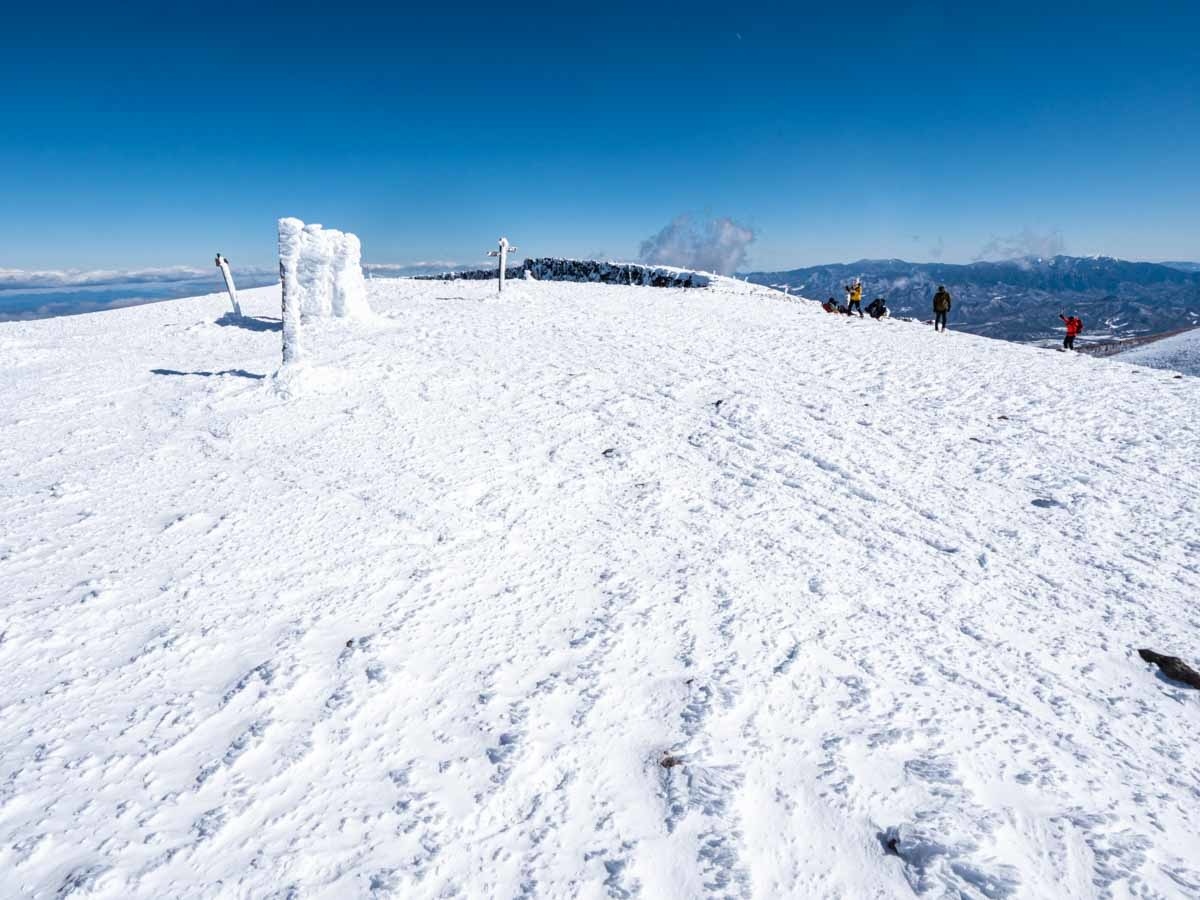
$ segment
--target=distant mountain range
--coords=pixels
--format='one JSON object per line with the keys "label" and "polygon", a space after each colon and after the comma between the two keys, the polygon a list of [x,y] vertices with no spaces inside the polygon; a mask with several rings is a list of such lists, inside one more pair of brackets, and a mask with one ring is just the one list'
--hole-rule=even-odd
{"label": "distant mountain range", "polygon": [[884,297],[893,315],[931,317],[931,299],[939,284],[945,284],[955,298],[950,327],[1006,340],[1032,341],[1054,337],[1060,329],[1059,311],[1065,309],[1083,317],[1087,336],[1127,337],[1162,332],[1200,324],[1200,264],[1187,262],[1152,263],[1124,261],[1107,257],[1073,257],[1060,255],[1052,258],[1030,258],[958,265],[887,260],[868,260],[774,272],[754,272],[741,276],[754,283],[769,285],[814,299],[844,298],[844,286],[857,276],[864,281],[864,304],[877,296]]}

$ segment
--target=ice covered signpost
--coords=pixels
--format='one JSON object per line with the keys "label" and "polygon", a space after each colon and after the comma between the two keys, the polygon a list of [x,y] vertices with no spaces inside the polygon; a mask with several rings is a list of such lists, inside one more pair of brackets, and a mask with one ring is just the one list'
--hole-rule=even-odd
{"label": "ice covered signpost", "polygon": [[515,253],[519,248],[510,246],[506,237],[500,237],[497,250],[487,252],[489,257],[498,257],[499,265],[499,290],[502,291],[504,286],[507,263],[507,255],[510,251]]}
{"label": "ice covered signpost", "polygon": [[221,270],[232,304],[235,316],[240,318],[242,314],[237,297],[236,289],[229,265],[228,260],[218,252],[215,259],[216,266]]}
{"label": "ice covered signpost", "polygon": [[277,222],[282,305],[283,361],[285,365],[299,361],[303,354],[301,328],[302,319],[330,317],[365,318],[370,315],[361,265],[361,245],[356,235],[326,228],[318,224],[306,224],[297,218],[281,218]]}

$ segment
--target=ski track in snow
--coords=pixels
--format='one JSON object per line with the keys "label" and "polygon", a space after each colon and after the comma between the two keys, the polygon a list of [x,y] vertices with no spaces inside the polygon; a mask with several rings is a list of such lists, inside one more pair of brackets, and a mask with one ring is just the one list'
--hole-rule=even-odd
{"label": "ski track in snow", "polygon": [[499,897],[1182,897],[1199,895],[1200,697],[1160,678],[1135,656],[1140,645],[1197,660],[1200,644],[1200,382],[1105,360],[1035,350],[897,321],[848,320],[761,288],[722,280],[706,291],[518,282],[498,300],[488,282],[370,282],[373,321],[312,323],[308,368],[278,377],[278,287],[241,292],[246,327],[229,322],[220,296],[0,327],[0,603],[0,891],[8,896]]}

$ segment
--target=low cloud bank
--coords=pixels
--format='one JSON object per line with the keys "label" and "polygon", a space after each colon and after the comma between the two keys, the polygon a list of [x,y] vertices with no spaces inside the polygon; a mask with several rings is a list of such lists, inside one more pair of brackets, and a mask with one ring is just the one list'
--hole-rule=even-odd
{"label": "low cloud bank", "polygon": [[756,239],[755,231],[726,217],[698,220],[687,214],[678,216],[656,234],[643,241],[640,246],[639,261],[649,264],[674,266],[725,275],[730,275],[745,265],[749,245]]}
{"label": "low cloud bank", "polygon": [[[200,268],[185,266],[159,267],[161,268],[84,270],[75,269],[57,270],[31,270],[0,268],[0,290],[60,289],[138,284],[167,284],[215,277],[219,279],[219,273],[215,266]],[[273,271],[260,267],[246,267],[240,268],[234,265],[234,276],[241,274],[261,276],[269,274]]]}
{"label": "low cloud bank", "polygon": [[[179,266],[165,268],[114,270],[34,270],[0,269],[0,321],[25,320],[100,311],[160,301],[224,293],[225,285],[219,270],[214,266],[210,268]],[[278,283],[278,268],[235,267],[234,272],[238,287],[245,289]]]}
{"label": "low cloud bank", "polygon": [[[36,270],[0,268],[0,292],[57,290],[64,291],[83,289],[141,285],[166,287],[175,284],[209,279],[223,285],[219,271],[215,266],[198,267],[177,266],[130,269],[58,269]],[[450,260],[422,260],[406,263],[363,263],[363,273],[379,277],[397,277],[436,274],[478,267],[479,263],[466,263]],[[240,286],[244,279],[260,284],[279,279],[277,266],[239,266],[234,259],[231,269]]]}
{"label": "low cloud bank", "polygon": [[468,263],[446,260],[424,260],[406,263],[362,263],[364,274],[381,277],[408,277],[426,275],[433,275],[466,270],[480,267],[480,262]]}

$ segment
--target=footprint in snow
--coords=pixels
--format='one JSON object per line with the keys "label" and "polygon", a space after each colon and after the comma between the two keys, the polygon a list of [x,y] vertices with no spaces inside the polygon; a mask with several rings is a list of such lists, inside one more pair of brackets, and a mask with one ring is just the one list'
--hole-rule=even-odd
{"label": "footprint in snow", "polygon": [[1064,504],[1056,500],[1048,498],[1036,498],[1030,502],[1036,507],[1047,509],[1049,508],[1064,507]]}
{"label": "footprint in snow", "polygon": [[961,548],[947,544],[943,542],[927,538],[923,538],[924,542],[931,548],[943,553],[950,554],[955,554],[959,553]]}

